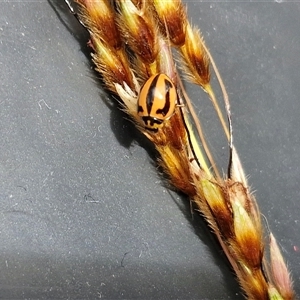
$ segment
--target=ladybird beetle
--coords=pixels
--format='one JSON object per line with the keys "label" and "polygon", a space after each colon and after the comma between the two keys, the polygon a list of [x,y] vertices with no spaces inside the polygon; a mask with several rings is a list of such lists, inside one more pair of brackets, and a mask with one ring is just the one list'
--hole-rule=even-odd
{"label": "ladybird beetle", "polygon": [[177,94],[176,87],[168,76],[164,74],[157,74],[150,77],[141,88],[138,99],[138,114],[144,122],[145,127],[149,130],[156,131],[163,126],[163,122],[171,117],[174,113],[177,102]]}

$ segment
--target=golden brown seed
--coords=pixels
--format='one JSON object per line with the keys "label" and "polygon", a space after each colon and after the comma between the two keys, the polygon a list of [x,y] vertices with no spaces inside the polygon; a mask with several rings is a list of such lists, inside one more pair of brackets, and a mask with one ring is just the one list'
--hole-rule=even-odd
{"label": "golden brown seed", "polygon": [[203,42],[201,38],[199,30],[190,28],[190,25],[187,25],[186,37],[185,44],[181,47],[181,51],[184,58],[190,71],[190,75],[191,79],[194,83],[198,84],[204,88],[209,84],[210,79],[209,64],[209,60],[205,50],[203,47]]}
{"label": "golden brown seed", "polygon": [[116,49],[120,49],[122,45],[120,34],[115,21],[116,17],[115,13],[108,0],[97,1],[91,0],[76,0],[81,6],[84,23],[86,23],[90,30],[99,35],[103,41],[111,47]]}
{"label": "golden brown seed", "polygon": [[254,269],[258,269],[261,267],[262,261],[263,246],[262,245],[262,236],[259,227],[254,223],[252,218],[248,214],[242,205],[238,202],[232,203],[234,223],[234,227],[235,239],[237,247],[236,250],[245,261],[247,261],[248,266]]}
{"label": "golden brown seed", "polygon": [[158,51],[157,42],[157,32],[155,24],[151,16],[149,16],[144,12],[139,10],[135,7],[131,1],[127,0],[128,1],[118,1],[119,8],[120,12],[120,16],[119,27],[124,39],[136,55],[146,64],[150,64],[154,62],[157,56]]}
{"label": "golden brown seed", "polygon": [[226,199],[226,194],[223,193],[223,189],[216,183],[214,183],[206,179],[200,180],[202,191],[203,189],[203,195],[207,202],[210,209],[212,213],[215,218],[219,228],[222,228],[222,232],[223,236],[227,239],[234,237],[233,228],[232,217],[232,213],[229,208]]}
{"label": "golden brown seed", "polygon": [[185,34],[187,21],[185,9],[183,7],[181,1],[177,0],[163,0],[165,1],[157,0],[153,0],[153,4],[157,13],[160,23],[160,27],[165,36],[169,38],[172,43],[176,46],[182,46],[185,42]]}
{"label": "golden brown seed", "polygon": [[117,83],[123,86],[124,82],[130,87],[134,90],[134,85],[131,72],[128,66],[128,62],[126,61],[126,57],[122,51],[116,52],[114,49],[110,48],[104,43],[96,36],[92,36],[92,41],[95,48],[95,53],[93,56],[93,60],[96,66],[96,70],[102,74],[104,82],[111,91],[116,92],[115,88],[115,84]]}

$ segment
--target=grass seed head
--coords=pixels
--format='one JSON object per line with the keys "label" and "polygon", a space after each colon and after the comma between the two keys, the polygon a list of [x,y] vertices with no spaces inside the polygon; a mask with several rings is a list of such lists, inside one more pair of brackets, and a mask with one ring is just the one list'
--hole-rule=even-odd
{"label": "grass seed head", "polygon": [[197,28],[192,28],[189,24],[187,26],[185,43],[180,49],[185,62],[187,74],[191,81],[199,85],[204,88],[210,83],[209,59],[203,46],[203,41],[201,37],[200,32]]}
{"label": "grass seed head", "polygon": [[98,37],[95,35],[91,37],[92,41],[95,52],[93,55],[93,60],[96,66],[96,70],[103,76],[103,80],[108,89],[116,93],[115,84],[123,85],[124,81],[130,88],[134,89],[134,85],[131,71],[128,63],[126,57],[122,51],[117,52],[111,48]]}
{"label": "grass seed head", "polygon": [[170,119],[165,121],[164,126],[154,133],[147,131],[144,132],[155,145],[161,157],[160,164],[164,170],[173,186],[177,189],[192,197],[196,194],[196,190],[191,171],[191,166],[189,156],[189,150],[187,147],[187,136],[185,127],[182,118],[179,107],[176,107],[174,115]]}
{"label": "grass seed head", "polygon": [[234,224],[235,242],[235,252],[239,254],[238,257],[243,260],[248,267],[255,269],[260,269],[262,262],[263,250],[262,239],[262,235],[260,231],[260,227],[255,224],[252,219],[244,208],[239,202],[235,201],[232,204]]}
{"label": "grass seed head", "polygon": [[153,4],[157,13],[159,19],[160,27],[165,36],[169,38],[172,43],[176,46],[181,46],[185,43],[185,39],[187,19],[185,10],[180,0],[163,0],[165,1],[157,0],[153,0]]}
{"label": "grass seed head", "polygon": [[290,299],[294,299],[293,285],[287,268],[279,248],[275,238],[272,233],[271,235],[270,233],[270,252],[271,268],[272,276],[275,285],[283,298],[288,300]]}
{"label": "grass seed head", "polygon": [[201,184],[203,195],[217,223],[219,228],[222,229],[222,234],[225,239],[228,239],[233,237],[232,211],[229,208],[228,204],[225,199],[226,198],[220,186],[216,183],[214,183],[206,179],[201,179]]}
{"label": "grass seed head", "polygon": [[150,64],[154,62],[157,56],[158,51],[157,38],[157,32],[156,25],[152,17],[146,11],[140,10],[129,0],[122,1],[118,1],[119,8],[120,14],[119,27],[122,33],[124,39],[131,49],[138,57],[142,62],[146,64]]}
{"label": "grass seed head", "polygon": [[160,160],[160,164],[163,168],[173,186],[177,189],[192,197],[196,194],[196,190],[191,177],[187,159],[186,155],[183,151],[179,152],[168,146],[163,147],[157,147],[158,152],[161,154],[162,159]]}
{"label": "grass seed head", "polygon": [[[258,299],[285,300],[293,299],[292,283],[276,242],[272,234],[270,239],[271,276],[264,271],[268,269],[263,256],[264,246],[260,214],[255,199],[250,193],[243,169],[231,139],[231,122],[228,129],[216,100],[210,84],[210,60],[218,79],[219,73],[212,58],[204,44],[199,30],[191,27],[186,17],[186,13],[180,0],[131,0],[102,1],[86,0],[75,0],[81,7],[79,18],[89,31],[93,50],[93,60],[107,88],[121,97],[123,110],[131,117],[140,131],[152,141],[160,155],[159,163],[165,172],[171,184],[180,191],[188,195],[205,217],[218,239],[235,272],[248,299]],[[200,122],[193,112],[192,106],[177,74],[170,45],[177,47],[181,52],[185,70],[191,81],[201,86],[209,94],[230,144],[231,156],[229,179],[221,178],[202,133]],[[147,129],[138,108],[140,86],[152,75],[162,73],[169,76],[177,90],[178,95],[183,95],[183,102],[180,97],[173,114],[162,120],[161,127]],[[197,139],[193,137],[190,120],[194,120],[203,146],[198,145]],[[228,118],[230,121],[230,105],[225,91],[224,98]],[[155,109],[152,114],[147,117],[155,118]],[[223,82],[218,80],[223,91]],[[151,90],[159,87],[151,85]],[[212,167],[213,172],[208,168]]]}
{"label": "grass seed head", "polygon": [[105,0],[100,1],[88,0],[77,0],[81,7],[81,13],[83,17],[83,21],[91,31],[98,34],[102,39],[106,43],[111,47],[116,49],[120,49],[122,45],[120,34],[115,22],[116,16],[114,11],[109,1]]}

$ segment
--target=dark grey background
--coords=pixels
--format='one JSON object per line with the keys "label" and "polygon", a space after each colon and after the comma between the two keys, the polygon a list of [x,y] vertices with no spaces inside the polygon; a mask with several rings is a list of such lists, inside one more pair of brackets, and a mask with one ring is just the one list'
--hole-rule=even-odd
{"label": "dark grey background", "polygon": [[[243,299],[228,264],[217,244],[198,215],[191,216],[188,203],[184,197],[168,191],[159,177],[149,155],[146,143],[117,109],[111,105],[112,99],[103,90],[91,68],[86,45],[86,33],[69,13],[62,1],[1,1],[0,8],[0,200],[0,299]],[[296,2],[209,2],[187,1],[190,20],[199,26],[223,76],[231,99],[235,142],[251,184],[256,192],[259,205],[279,243],[293,275],[296,291],[300,295],[300,235],[299,199],[300,195],[300,89],[300,4]],[[218,124],[209,106],[209,101],[193,86],[189,92],[205,125],[212,145],[217,151],[217,157],[226,167],[227,155]]]}

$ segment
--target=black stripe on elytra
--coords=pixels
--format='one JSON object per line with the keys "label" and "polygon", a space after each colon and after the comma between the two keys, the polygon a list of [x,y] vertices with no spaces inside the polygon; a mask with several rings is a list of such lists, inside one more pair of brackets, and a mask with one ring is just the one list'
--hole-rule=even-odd
{"label": "black stripe on elytra", "polygon": [[144,112],[143,108],[140,104],[138,107],[138,113],[139,113],[142,112],[140,113]]}
{"label": "black stripe on elytra", "polygon": [[164,120],[157,119],[149,116],[145,116],[141,118],[143,119],[143,120],[146,125],[150,126],[154,126],[154,124],[156,124],[160,125],[163,121]]}
{"label": "black stripe on elytra", "polygon": [[149,92],[146,99],[147,111],[148,115],[150,115],[153,104],[154,99],[155,95],[155,90],[159,76],[161,75],[159,74],[157,74],[153,80],[149,88]]}
{"label": "black stripe on elytra", "polygon": [[172,88],[172,83],[171,85],[170,81],[165,79],[164,81],[165,85],[165,104],[163,108],[161,109],[157,109],[156,114],[162,114],[160,115],[164,116],[169,112],[170,106],[170,88]]}

